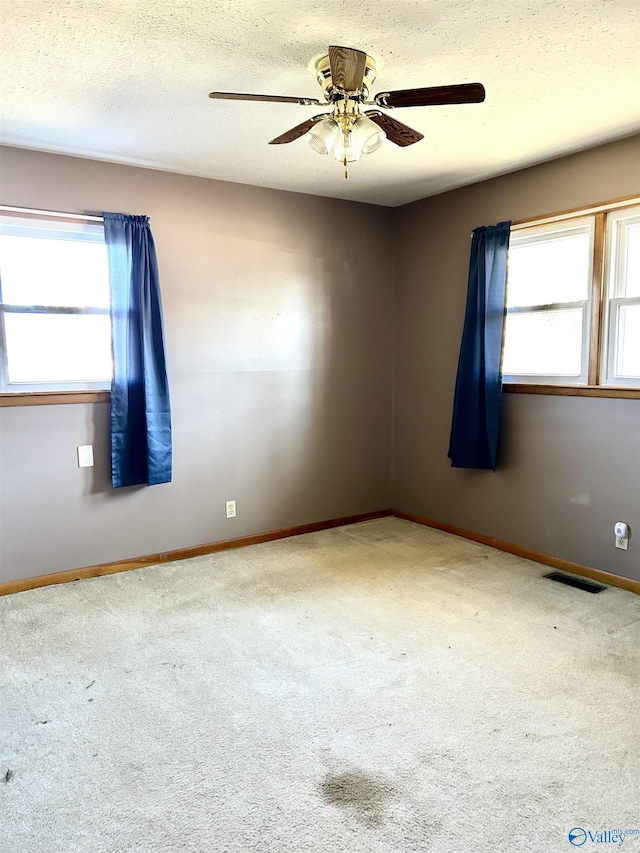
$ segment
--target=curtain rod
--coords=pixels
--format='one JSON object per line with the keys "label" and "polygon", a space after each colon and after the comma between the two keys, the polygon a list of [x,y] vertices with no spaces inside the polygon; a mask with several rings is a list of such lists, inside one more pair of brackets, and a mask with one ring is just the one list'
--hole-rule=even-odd
{"label": "curtain rod", "polygon": [[523,229],[536,224],[548,224],[563,221],[569,219],[592,215],[596,213],[609,211],[635,205],[640,202],[640,196],[633,196],[625,197],[604,203],[566,210],[555,214],[550,214],[538,216],[512,222],[511,230]]}
{"label": "curtain rod", "polygon": [[59,218],[83,221],[102,222],[104,221],[102,216],[84,214],[80,214],[56,211],[17,207],[5,205],[0,205],[0,212],[14,213],[26,215],[35,215],[55,217]]}

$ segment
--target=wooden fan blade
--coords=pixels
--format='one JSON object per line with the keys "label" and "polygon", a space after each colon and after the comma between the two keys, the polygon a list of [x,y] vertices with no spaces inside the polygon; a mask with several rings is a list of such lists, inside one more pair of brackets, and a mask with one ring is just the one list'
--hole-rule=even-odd
{"label": "wooden fan blade", "polygon": [[362,89],[366,65],[366,54],[356,49],[337,46],[330,46],[328,50],[332,84],[336,88],[349,92],[356,92]]}
{"label": "wooden fan blade", "polygon": [[213,99],[229,100],[252,101],[280,102],[285,103],[295,103],[303,105],[319,105],[321,101],[311,98],[255,94],[219,92],[210,92],[209,97]]}
{"label": "wooden fan blade", "polygon": [[486,93],[482,84],[478,83],[400,90],[381,93],[375,96],[375,102],[380,106],[386,108],[456,104],[477,103],[484,101]]}
{"label": "wooden fan blade", "polygon": [[325,118],[329,113],[319,115],[305,121],[275,138],[269,142],[270,145],[279,144],[285,144],[294,141],[307,133],[315,123]]}
{"label": "wooden fan blade", "polygon": [[371,110],[364,113],[384,131],[390,141],[401,147],[405,147],[415,143],[424,138],[423,134],[419,133],[408,126],[387,115],[375,110]]}

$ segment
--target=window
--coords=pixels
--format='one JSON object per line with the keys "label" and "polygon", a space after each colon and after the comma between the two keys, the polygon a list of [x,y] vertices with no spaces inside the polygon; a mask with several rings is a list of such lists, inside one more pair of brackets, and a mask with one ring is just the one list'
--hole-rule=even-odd
{"label": "window", "polygon": [[507,380],[544,382],[548,383],[587,382],[591,307],[589,298],[592,273],[593,239],[593,219],[585,218],[563,226],[554,225],[538,226],[516,234],[511,237],[508,264],[507,309],[503,363],[503,373]]}
{"label": "window", "polygon": [[110,301],[107,253],[102,223],[33,215],[15,215],[3,212],[0,216],[0,391],[7,392],[87,390],[109,388],[112,372],[109,305]]}
{"label": "window", "polygon": [[640,206],[561,217],[559,221],[533,223],[514,228],[510,242],[508,267],[505,330],[502,367],[505,383],[585,386],[640,387]]}
{"label": "window", "polygon": [[640,386],[640,205],[630,211],[618,212],[608,217],[607,238],[607,254],[605,270],[606,294],[603,335],[606,355],[606,368],[603,376],[604,384]]}

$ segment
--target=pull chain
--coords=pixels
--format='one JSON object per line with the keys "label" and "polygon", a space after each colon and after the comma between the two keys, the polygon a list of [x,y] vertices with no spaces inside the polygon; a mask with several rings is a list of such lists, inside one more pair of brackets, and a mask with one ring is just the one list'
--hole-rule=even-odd
{"label": "pull chain", "polygon": [[347,162],[346,155],[343,161],[343,164],[345,168],[344,176],[346,180],[348,177]]}

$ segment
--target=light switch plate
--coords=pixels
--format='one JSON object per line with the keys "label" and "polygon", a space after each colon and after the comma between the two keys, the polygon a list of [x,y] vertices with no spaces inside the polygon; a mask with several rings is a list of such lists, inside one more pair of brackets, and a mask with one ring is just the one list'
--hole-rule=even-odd
{"label": "light switch plate", "polygon": [[83,445],[81,446],[77,446],[78,467],[93,467],[94,465],[93,445]]}

